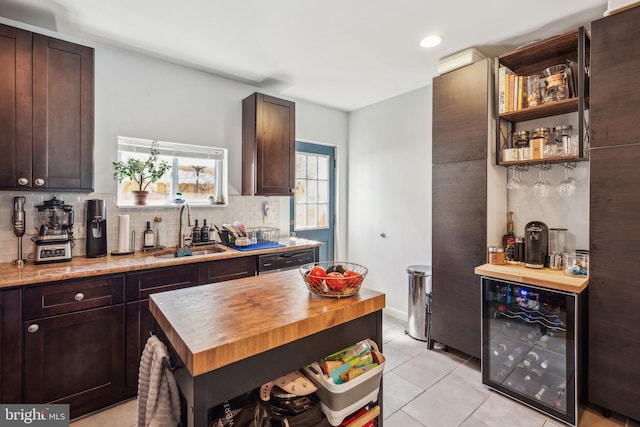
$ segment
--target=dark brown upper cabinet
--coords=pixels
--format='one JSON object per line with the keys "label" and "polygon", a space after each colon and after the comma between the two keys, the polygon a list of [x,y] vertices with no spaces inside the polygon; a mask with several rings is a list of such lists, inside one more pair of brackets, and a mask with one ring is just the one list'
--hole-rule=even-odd
{"label": "dark brown upper cabinet", "polygon": [[640,94],[637,77],[640,64],[640,26],[637,25],[640,19],[640,7],[635,7],[623,13],[617,13],[593,22],[592,27],[593,36],[591,77],[592,83],[591,106],[591,148],[597,148],[640,143],[640,131],[637,123]]}
{"label": "dark brown upper cabinet", "polygon": [[486,62],[482,61],[470,66],[461,68],[434,78],[433,83],[433,140],[438,142],[432,148],[433,163],[438,164],[473,160],[486,159],[487,155],[487,110],[488,102]]}
{"label": "dark brown upper cabinet", "polygon": [[243,166],[242,175],[242,195],[281,196],[289,196],[293,194],[295,185],[295,103],[255,92],[243,100],[243,123],[242,138],[243,142],[242,161]]}
{"label": "dark brown upper cabinet", "polygon": [[0,159],[0,188],[8,189],[93,191],[94,108],[94,49],[0,24],[0,69],[3,76],[9,76],[0,83],[0,151],[7,154]]}

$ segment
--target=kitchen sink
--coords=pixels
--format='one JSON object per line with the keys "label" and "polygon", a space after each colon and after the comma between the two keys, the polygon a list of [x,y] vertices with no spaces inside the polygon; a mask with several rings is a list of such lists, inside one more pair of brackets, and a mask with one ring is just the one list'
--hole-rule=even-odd
{"label": "kitchen sink", "polygon": [[[224,252],[226,251],[226,248],[219,246],[212,246],[205,248],[192,248],[192,253],[189,255],[184,256],[201,256]],[[177,251],[173,251],[168,253],[164,253],[154,254],[154,257],[159,258],[166,259],[177,258]]]}

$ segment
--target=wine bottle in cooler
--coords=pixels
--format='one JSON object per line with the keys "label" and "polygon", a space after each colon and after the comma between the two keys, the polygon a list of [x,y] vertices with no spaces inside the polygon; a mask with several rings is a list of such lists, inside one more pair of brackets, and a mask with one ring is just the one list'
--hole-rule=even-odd
{"label": "wine bottle in cooler", "polygon": [[508,356],[509,361],[513,361],[518,360],[521,356],[524,350],[521,346],[517,346]]}
{"label": "wine bottle in cooler", "polygon": [[529,351],[525,357],[524,361],[524,365],[527,367],[535,366],[540,358],[537,352],[532,350],[533,351]]}

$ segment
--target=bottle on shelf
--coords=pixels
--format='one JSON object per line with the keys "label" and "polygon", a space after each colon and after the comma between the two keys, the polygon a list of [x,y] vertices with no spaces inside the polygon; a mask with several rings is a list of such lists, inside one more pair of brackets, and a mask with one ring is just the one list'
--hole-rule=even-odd
{"label": "bottle on shelf", "polygon": [[508,346],[504,343],[500,343],[500,344],[494,347],[491,351],[493,355],[497,357],[497,356],[504,355],[508,349]]}
{"label": "bottle on shelf", "polygon": [[195,221],[195,225],[192,230],[192,243],[197,243],[201,242],[201,229],[198,223],[198,222],[197,218]]}
{"label": "bottle on shelf", "polygon": [[508,359],[511,361],[515,361],[515,360],[519,359],[523,352],[523,349],[520,345],[513,350],[513,352],[508,355]]}
{"label": "bottle on shelf", "polygon": [[210,239],[210,228],[207,224],[207,220],[203,218],[203,225],[201,229],[201,242],[208,242]]}
{"label": "bottle on shelf", "polygon": [[507,233],[503,237],[503,247],[505,248],[506,258],[507,262],[512,261],[516,261],[516,237],[514,231],[513,212],[509,211],[508,214],[507,229]]}
{"label": "bottle on shelf", "polygon": [[155,236],[153,231],[151,228],[150,221],[146,221],[146,228],[144,232],[143,233],[143,246],[148,248],[149,247],[153,247],[155,244]]}
{"label": "bottle on shelf", "polygon": [[542,400],[542,399],[544,395],[548,390],[548,388],[546,385],[542,385],[535,395],[536,400]]}
{"label": "bottle on shelf", "polygon": [[529,351],[525,357],[524,364],[525,366],[529,367],[533,366],[537,363],[539,359],[539,355],[534,351]]}

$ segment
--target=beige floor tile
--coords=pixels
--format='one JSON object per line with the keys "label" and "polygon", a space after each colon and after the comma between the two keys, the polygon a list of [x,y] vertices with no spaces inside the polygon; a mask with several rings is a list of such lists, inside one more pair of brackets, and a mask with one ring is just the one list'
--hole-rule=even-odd
{"label": "beige floor tile", "polygon": [[465,381],[457,377],[447,376],[406,405],[402,410],[415,419],[429,427],[459,426],[470,414],[488,398],[490,394],[469,387]]}
{"label": "beige floor tile", "polygon": [[124,403],[103,410],[92,415],[86,416],[70,423],[70,427],[135,427],[137,424],[137,400],[133,399]]}
{"label": "beige floor tile", "polygon": [[530,427],[542,427],[548,417],[520,403],[499,394],[495,392],[491,392],[489,398],[485,400],[461,426],[467,427],[474,426],[501,427],[507,426]]}
{"label": "beige floor tile", "polygon": [[383,316],[383,342],[386,343],[404,335],[407,323],[406,322],[391,316]]}
{"label": "beige floor tile", "polygon": [[410,337],[410,336],[403,333],[403,334],[385,344],[383,351],[385,351],[389,348],[392,348],[405,354],[411,357],[413,357],[426,351],[427,351],[427,343],[422,341],[417,340]]}
{"label": "beige floor tile", "polygon": [[465,361],[447,352],[440,350],[427,350],[398,367],[394,369],[394,372],[422,388],[427,389],[450,373],[464,363]]}
{"label": "beige floor tile", "polygon": [[385,357],[385,372],[389,372],[410,360],[410,356],[407,355],[400,351],[396,350],[390,346],[385,346],[383,349],[383,353]]}
{"label": "beige floor tile", "polygon": [[384,427],[425,427],[425,424],[423,424],[411,417],[403,411],[397,411],[390,417],[384,420]]}
{"label": "beige floor tile", "polygon": [[424,391],[424,390],[398,375],[393,372],[388,372],[383,375],[383,413],[385,419],[391,416],[397,411],[412,400],[417,396]]}

